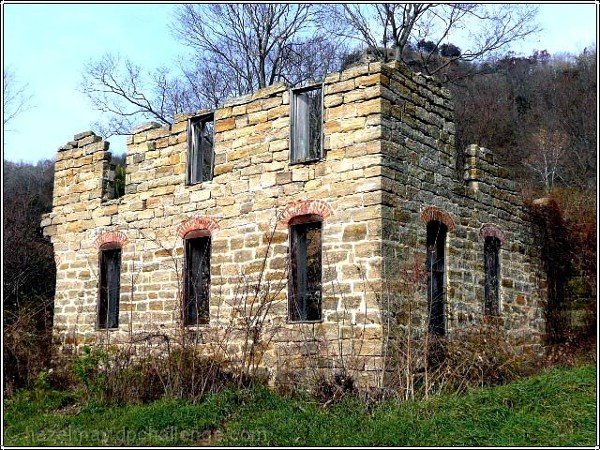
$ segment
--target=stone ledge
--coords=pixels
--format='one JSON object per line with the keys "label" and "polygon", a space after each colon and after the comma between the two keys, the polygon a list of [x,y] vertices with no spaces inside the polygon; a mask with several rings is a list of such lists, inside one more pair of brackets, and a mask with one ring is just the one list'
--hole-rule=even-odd
{"label": "stone ledge", "polygon": [[93,131],[89,130],[90,131],[85,131],[74,135],[74,141],[78,141],[89,136],[96,136],[96,135]]}
{"label": "stone ledge", "polygon": [[131,134],[136,134],[153,129],[160,128],[162,127],[162,125],[156,122],[147,122],[136,127],[132,130]]}

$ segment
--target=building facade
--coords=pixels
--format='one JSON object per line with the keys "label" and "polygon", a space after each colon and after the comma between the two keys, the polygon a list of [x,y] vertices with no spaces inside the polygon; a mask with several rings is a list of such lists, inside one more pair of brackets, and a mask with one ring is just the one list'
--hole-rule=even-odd
{"label": "building facade", "polygon": [[51,238],[56,256],[55,336],[65,345],[131,342],[159,336],[189,335],[208,352],[218,352],[225,360],[248,359],[270,371],[351,366],[367,379],[377,379],[388,358],[390,339],[410,323],[422,332],[444,335],[486,317],[492,317],[519,343],[539,343],[544,324],[542,311],[543,281],[527,215],[506,170],[496,164],[490,151],[472,144],[460,159],[454,147],[453,107],[449,93],[433,79],[410,71],[399,63],[374,62],[328,75],[322,83],[292,90],[281,83],[229,101],[216,110],[176,116],[173,126],[144,125],[128,138],[124,195],[114,199],[114,171],[107,143],[91,132],[83,132],[59,149],[56,159],[53,210],[42,219],[45,234]]}

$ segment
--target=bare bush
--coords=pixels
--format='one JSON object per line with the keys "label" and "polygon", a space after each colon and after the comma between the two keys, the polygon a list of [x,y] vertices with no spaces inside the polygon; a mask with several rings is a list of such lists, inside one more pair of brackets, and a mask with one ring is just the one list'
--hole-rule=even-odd
{"label": "bare bush", "polygon": [[52,313],[52,303],[47,301],[34,304],[29,302],[24,306],[16,310],[4,309],[5,321],[3,329],[4,345],[3,359],[4,369],[4,392],[10,395],[15,389],[34,385],[39,373],[48,367],[53,351],[51,343]]}
{"label": "bare bush", "polygon": [[62,362],[71,367],[79,384],[84,388],[85,400],[119,404],[148,402],[162,398],[180,398],[199,403],[208,393],[217,393],[229,386],[235,386],[235,375],[227,371],[214,356],[202,356],[188,348],[179,348],[168,351],[157,351],[149,346],[137,346],[135,353],[126,348],[84,347],[80,353],[69,358],[64,358]]}
{"label": "bare bush", "polygon": [[28,84],[20,81],[16,73],[11,68],[3,68],[3,121],[4,131],[9,131],[7,126],[13,123],[16,118],[31,108],[31,102],[32,98]]}

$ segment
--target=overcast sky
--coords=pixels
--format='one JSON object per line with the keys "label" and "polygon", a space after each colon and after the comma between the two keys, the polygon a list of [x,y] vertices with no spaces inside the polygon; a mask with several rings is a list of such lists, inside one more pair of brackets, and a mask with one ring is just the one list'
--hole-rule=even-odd
{"label": "overcast sky", "polygon": [[[132,59],[136,63],[148,69],[171,64],[186,51],[174,38],[169,29],[176,5],[172,4],[106,4],[102,5],[64,4],[4,4],[2,8],[3,34],[3,68],[13,70],[21,82],[28,84],[33,107],[18,117],[3,134],[3,157],[9,160],[34,162],[40,159],[54,158],[58,147],[71,140],[74,134],[93,128],[92,124],[102,117],[80,91],[81,73],[87,61],[100,58],[105,52],[117,52]],[[529,55],[535,50],[547,49],[552,55],[564,52],[576,54],[591,45],[595,45],[598,7],[593,3],[570,4],[539,4],[538,22],[544,31],[513,49],[519,53]],[[120,153],[125,151],[124,138],[111,138],[111,152]]]}

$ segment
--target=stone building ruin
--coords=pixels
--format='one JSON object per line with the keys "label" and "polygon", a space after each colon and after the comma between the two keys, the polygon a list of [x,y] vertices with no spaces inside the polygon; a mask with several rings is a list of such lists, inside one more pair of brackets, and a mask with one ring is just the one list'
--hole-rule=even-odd
{"label": "stone building ruin", "polygon": [[[410,71],[399,63],[372,62],[326,76],[323,83],[292,89],[280,83],[231,100],[215,110],[177,116],[171,128],[151,123],[137,128],[128,139],[125,195],[111,199],[113,176],[107,142],[91,132],[81,133],[57,151],[53,208],[41,221],[45,234],[51,238],[56,256],[55,336],[65,345],[119,344],[140,336],[187,333],[233,360],[243,349],[249,326],[264,333],[256,363],[271,372],[305,367],[310,364],[332,368],[340,358],[351,356],[362,377],[378,377],[385,362],[390,336],[404,324],[403,305],[416,299],[412,320],[420,330],[444,335],[486,316],[495,317],[517,343],[539,344],[544,324],[542,310],[543,282],[527,216],[507,171],[496,163],[490,150],[473,145],[467,147],[464,168],[457,177],[452,101],[447,90],[431,78]],[[249,325],[248,317],[258,317]]]}

